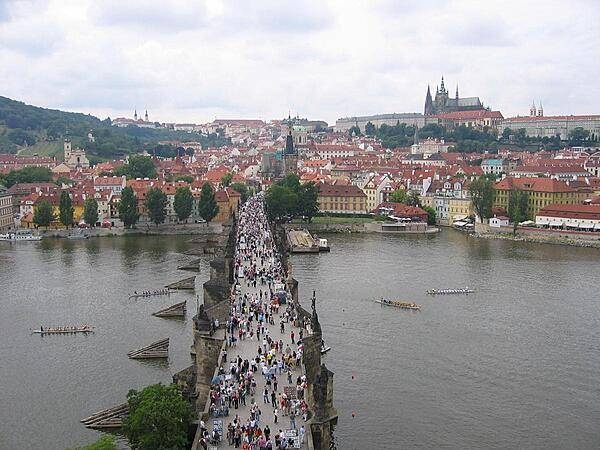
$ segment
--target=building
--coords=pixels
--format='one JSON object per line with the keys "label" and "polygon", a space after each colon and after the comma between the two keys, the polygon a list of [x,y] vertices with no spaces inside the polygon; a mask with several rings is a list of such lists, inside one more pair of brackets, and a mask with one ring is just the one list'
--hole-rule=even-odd
{"label": "building", "polygon": [[371,123],[378,128],[384,124],[391,126],[401,123],[413,126],[422,127],[426,124],[426,119],[421,113],[393,113],[391,114],[384,114],[365,116],[358,116],[341,118],[336,121],[335,130],[338,132],[347,132],[351,127],[357,126],[364,134],[367,123]]}
{"label": "building", "polygon": [[212,220],[216,222],[227,222],[231,217],[237,213],[241,199],[241,195],[233,189],[229,188],[225,188],[215,192],[215,197],[219,210],[218,215]]}
{"label": "building", "polygon": [[508,169],[508,164],[507,160],[500,158],[493,158],[491,159],[484,159],[481,164],[481,167],[484,174],[491,174],[498,175],[503,173],[507,173]]}
{"label": "building", "polygon": [[494,217],[489,219],[489,226],[495,228],[499,228],[503,226],[509,226],[509,218],[505,216],[496,216]]}
{"label": "building", "polygon": [[86,169],[90,167],[90,163],[86,156],[85,150],[80,148],[72,149],[72,145],[71,140],[67,138],[64,141],[64,164],[73,170],[77,170]]}
{"label": "building", "polygon": [[427,222],[428,218],[428,213],[420,207],[406,205],[401,203],[391,202],[383,202],[371,211],[376,214],[388,216],[398,220],[405,220],[413,222]]}
{"label": "building", "polygon": [[314,151],[320,158],[328,160],[332,158],[350,158],[355,156],[357,148],[352,146],[340,144],[313,144],[312,148]]}
{"label": "building", "polygon": [[600,177],[600,152],[595,152],[585,161],[584,165],[584,169],[591,174],[596,177]]}
{"label": "building", "polygon": [[115,194],[120,195],[122,191],[126,186],[126,176],[124,175],[120,177],[118,176],[112,176],[94,177],[93,181],[94,189],[97,192],[107,190],[111,190]]}
{"label": "building", "polygon": [[442,77],[440,86],[436,88],[435,98],[433,100],[432,98],[429,85],[427,88],[424,111],[424,116],[430,116],[457,111],[481,110],[485,108],[478,97],[473,97],[459,98],[458,85],[456,88],[456,93],[454,98],[449,98],[449,92],[446,90],[443,75]]}
{"label": "building", "polygon": [[320,212],[331,213],[360,214],[367,214],[367,195],[359,188],[353,185],[319,184],[318,187],[319,192],[317,200]]}
{"label": "building", "polygon": [[450,129],[451,129],[461,126],[472,128],[482,131],[487,129],[492,130],[498,130],[502,125],[503,116],[500,111],[493,111],[486,109],[480,109],[478,110],[456,111],[439,114],[436,116],[438,120],[438,124]]}
{"label": "building", "polygon": [[140,128],[157,128],[157,123],[153,122],[150,122],[148,118],[148,113],[146,109],[144,120],[137,115],[137,110],[134,110],[134,119],[122,118],[117,118],[111,121],[111,125],[114,126],[124,128],[122,127],[136,126]]}
{"label": "building", "polygon": [[12,200],[12,196],[4,186],[0,186],[0,233],[5,233],[10,230],[14,227],[13,209]]}
{"label": "building", "polygon": [[441,140],[429,138],[421,142],[419,141],[418,136],[418,129],[415,128],[415,132],[414,143],[411,147],[411,154],[416,155],[422,155],[427,156],[439,153],[447,153],[450,146],[445,143],[444,139]]}
{"label": "building", "polygon": [[542,208],[554,204],[574,205],[582,203],[591,193],[589,189],[575,189],[565,182],[554,179],[545,178],[523,177],[506,177],[494,185],[496,194],[493,206],[508,211],[508,203],[511,190],[518,189],[524,191],[528,194],[528,200],[527,217],[531,219],[535,217]]}
{"label": "building", "polygon": [[558,136],[563,140],[567,140],[569,136],[569,132],[579,127],[589,132],[591,140],[596,140],[600,139],[600,115],[583,115],[553,116],[532,115],[528,116],[521,116],[503,119],[500,132],[504,132],[505,129],[509,129],[514,132],[520,129],[525,129],[525,134],[529,137],[553,137]]}
{"label": "building", "polygon": [[549,205],[541,209],[535,217],[536,225],[548,228],[561,228],[582,231],[600,231],[600,204],[593,204],[589,203],[567,205],[563,204],[557,204]]}

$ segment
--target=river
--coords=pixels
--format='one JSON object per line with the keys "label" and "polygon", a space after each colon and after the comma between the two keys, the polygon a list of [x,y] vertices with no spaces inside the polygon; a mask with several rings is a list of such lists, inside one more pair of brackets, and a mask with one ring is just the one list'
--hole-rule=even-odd
{"label": "river", "polygon": [[[330,235],[331,254],[293,256],[294,276],[299,282],[301,299],[307,304],[313,288],[317,290],[317,305],[326,343],[333,348],[324,359],[334,373],[334,398],[341,419],[336,431],[339,449],[457,448],[482,449],[534,448],[539,449],[588,449],[600,446],[600,302],[598,276],[600,269],[600,250],[488,240],[480,240],[446,229],[439,236]],[[383,296],[413,301],[423,306],[420,313],[379,306],[372,301]],[[425,289],[472,286],[478,292],[467,296],[426,296]]]}
{"label": "river", "polygon": [[[335,402],[341,419],[335,433],[339,449],[458,448],[597,448],[600,441],[600,307],[597,277],[600,267],[600,250],[486,240],[479,240],[446,229],[437,236],[330,235],[331,254],[293,256],[294,275],[300,282],[300,298],[307,308],[313,288],[317,290],[317,306],[327,344],[333,348],[325,358],[334,373]],[[128,300],[129,292],[157,288],[190,275],[176,267],[194,258],[182,254],[188,247],[185,237],[122,237],[71,241],[50,239],[35,243],[0,243],[1,367],[0,449],[61,449],[94,441],[100,434],[82,427],[79,419],[123,401],[129,389],[171,380],[172,374],[190,365],[191,313],[184,321],[152,317],[150,313],[186,298],[189,312],[195,311],[195,295],[184,292],[150,299]],[[169,362],[129,361],[126,352],[165,337],[171,337]],[[44,325],[87,322],[95,326],[97,332],[89,336],[32,336],[29,330]],[[372,301],[383,296],[421,303],[420,313],[379,306]],[[467,286],[477,289],[474,295],[427,297],[425,289]],[[209,278],[208,257],[202,259],[197,286]]]}

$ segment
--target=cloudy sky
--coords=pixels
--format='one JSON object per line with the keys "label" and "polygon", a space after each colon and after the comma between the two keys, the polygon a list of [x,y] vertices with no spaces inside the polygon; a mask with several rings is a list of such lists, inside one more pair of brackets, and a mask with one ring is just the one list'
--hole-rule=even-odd
{"label": "cloudy sky", "polygon": [[546,115],[600,113],[600,30],[596,22],[600,16],[600,0],[487,1],[447,0],[153,0],[0,0],[0,94],[36,105],[89,113],[102,117],[132,116],[134,108],[149,111],[151,120],[203,123],[218,118],[280,118],[288,113],[331,122],[342,116],[397,112],[422,112],[427,83],[435,89],[442,73],[452,94],[458,82],[461,96],[479,96],[484,103],[508,116],[527,113],[532,100],[542,101]]}

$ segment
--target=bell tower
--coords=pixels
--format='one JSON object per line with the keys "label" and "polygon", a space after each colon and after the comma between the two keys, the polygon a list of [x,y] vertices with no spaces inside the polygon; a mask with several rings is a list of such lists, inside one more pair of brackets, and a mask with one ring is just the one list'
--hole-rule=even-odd
{"label": "bell tower", "polygon": [[67,137],[68,138],[65,138],[63,147],[64,151],[64,160],[65,162],[68,161],[71,155],[72,149],[72,144],[71,140]]}

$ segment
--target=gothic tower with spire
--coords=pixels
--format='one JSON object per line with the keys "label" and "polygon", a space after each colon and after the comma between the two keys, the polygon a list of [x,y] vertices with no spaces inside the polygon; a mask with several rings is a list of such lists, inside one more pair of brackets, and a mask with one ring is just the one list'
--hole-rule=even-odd
{"label": "gothic tower with spire", "polygon": [[425,104],[424,111],[424,115],[433,115],[434,111],[433,102],[430,90],[430,86],[428,84],[427,90]]}
{"label": "gothic tower with spire", "polygon": [[436,89],[435,97],[432,99],[429,85],[427,90],[424,115],[428,116],[457,111],[480,110],[485,108],[478,97],[459,98],[458,85],[457,83],[455,97],[451,98],[448,91],[445,86],[445,81],[443,75],[440,84]]}
{"label": "gothic tower with spire", "polygon": [[288,173],[297,173],[298,155],[297,150],[294,145],[294,139],[292,134],[293,126],[293,121],[290,115],[287,122],[288,132],[286,138],[286,142],[283,155],[283,169],[284,175]]}

